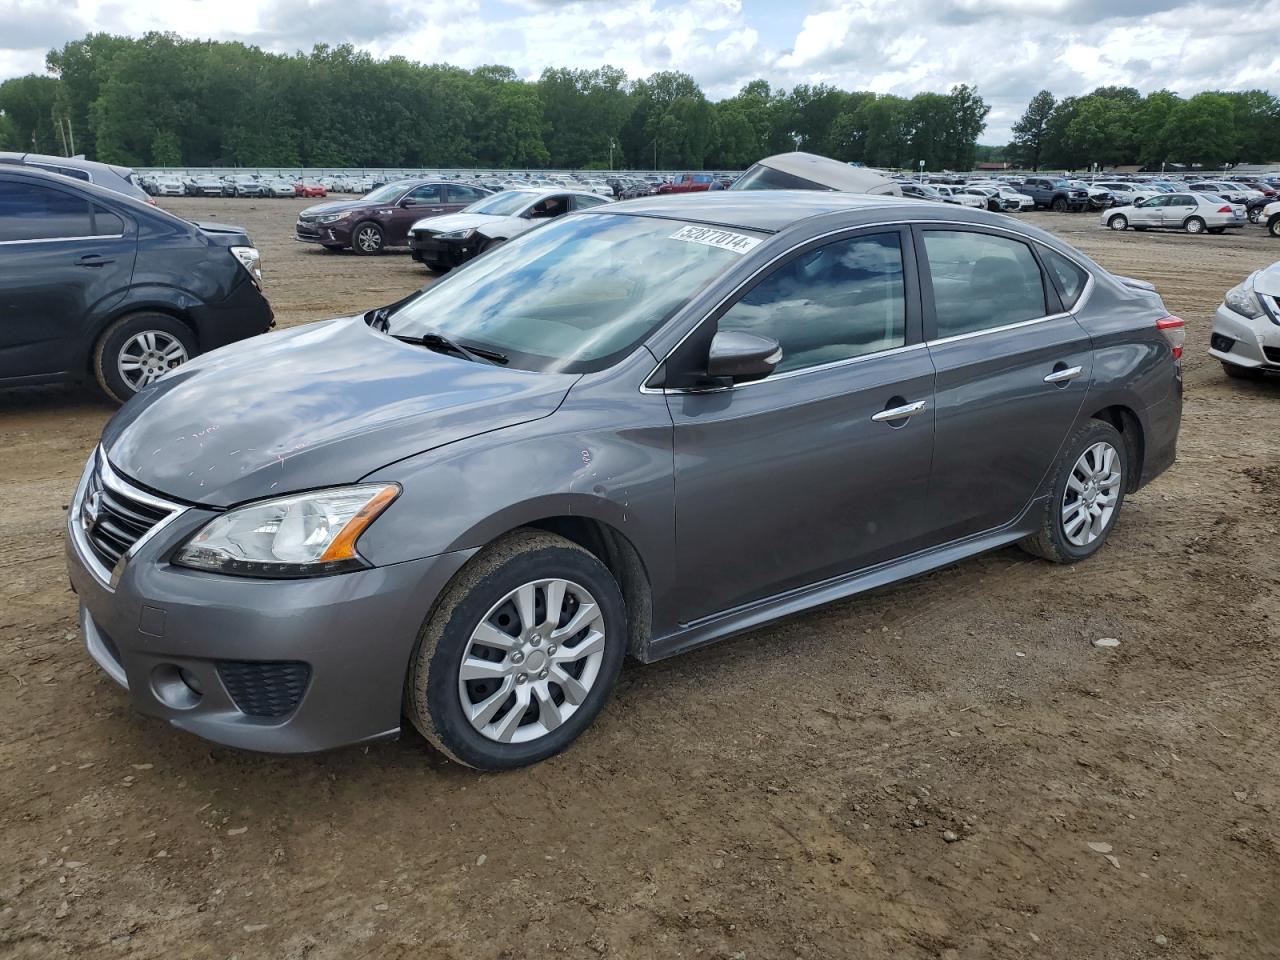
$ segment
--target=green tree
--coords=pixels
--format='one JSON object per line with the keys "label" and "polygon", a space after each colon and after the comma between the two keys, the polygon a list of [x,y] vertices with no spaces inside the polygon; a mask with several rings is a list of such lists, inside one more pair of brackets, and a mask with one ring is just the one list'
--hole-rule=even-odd
{"label": "green tree", "polygon": [[36,153],[60,154],[64,152],[62,135],[57,130],[54,119],[59,90],[58,81],[53,78],[36,75],[29,75],[11,79],[0,84],[0,110],[8,119],[11,139],[16,142],[17,149]]}
{"label": "green tree", "polygon": [[1207,169],[1216,169],[1237,153],[1230,100],[1220,93],[1202,93],[1178,104],[1171,112],[1164,131],[1164,142],[1176,146],[1177,155],[1183,163],[1198,164]]}
{"label": "green tree", "polygon": [[1012,127],[1014,136],[1009,148],[1011,152],[1023,166],[1038,171],[1044,159],[1046,143],[1049,135],[1049,122],[1058,103],[1050,91],[1042,90],[1033,96],[1022,116]]}

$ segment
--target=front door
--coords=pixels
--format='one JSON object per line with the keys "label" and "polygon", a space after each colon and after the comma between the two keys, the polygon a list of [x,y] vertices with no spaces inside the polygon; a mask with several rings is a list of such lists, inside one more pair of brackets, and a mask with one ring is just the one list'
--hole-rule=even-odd
{"label": "front door", "polygon": [[387,232],[386,243],[394,246],[405,245],[408,241],[408,233],[414,223],[422,219],[442,215],[460,208],[448,206],[446,202],[446,187],[442,184],[425,184],[414,188],[407,192],[391,211],[386,228]]}
{"label": "front door", "polygon": [[929,494],[929,514],[933,541],[943,543],[1005,525],[1016,519],[1035,496],[1078,414],[1091,379],[1092,340],[1071,314],[1063,310],[1059,295],[1026,242],[1007,235],[970,229],[923,229],[918,232],[925,330],[936,374],[934,455]]}
{"label": "front door", "polygon": [[[678,604],[681,621],[688,622],[912,551],[921,538],[933,435],[933,367],[920,341],[917,284],[908,231],[881,230],[805,245],[706,320],[721,330],[749,331],[778,340],[783,360],[769,378],[712,392],[669,391],[668,400],[674,423]],[[707,343],[711,330],[689,340]]]}
{"label": "front door", "polygon": [[83,333],[86,319],[122,298],[131,280],[137,246],[133,224],[72,190],[28,181],[0,179],[0,378],[39,376],[82,369],[90,346]]}

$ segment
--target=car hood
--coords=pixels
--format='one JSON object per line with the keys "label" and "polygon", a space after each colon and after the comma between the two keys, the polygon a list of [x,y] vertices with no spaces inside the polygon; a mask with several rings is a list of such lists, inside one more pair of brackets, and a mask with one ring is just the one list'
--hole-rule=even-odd
{"label": "car hood", "polygon": [[301,211],[301,215],[326,215],[354,209],[372,206],[361,199],[356,200],[334,201],[328,203],[310,206]]}
{"label": "car hood", "polygon": [[455,213],[421,219],[415,222],[410,230],[427,229],[437,233],[474,228],[486,227],[520,218],[507,217],[473,213]]}
{"label": "car hood", "polygon": [[1280,298],[1280,261],[1266,268],[1259,271],[1254,278],[1254,286],[1256,291],[1265,295]]}
{"label": "car hood", "polygon": [[512,370],[438,353],[379,334],[358,317],[307,325],[250,339],[190,361],[129,401],[105,428],[102,445],[112,466],[133,480],[172,498],[215,507],[306,489],[352,483],[386,464],[474,435],[548,416],[558,408],[577,376]]}

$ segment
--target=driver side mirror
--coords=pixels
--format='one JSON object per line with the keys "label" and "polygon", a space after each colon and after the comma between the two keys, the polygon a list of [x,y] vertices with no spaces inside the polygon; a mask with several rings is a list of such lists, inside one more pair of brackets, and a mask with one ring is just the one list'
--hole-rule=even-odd
{"label": "driver side mirror", "polygon": [[710,345],[707,364],[707,372],[710,377],[728,380],[733,383],[742,383],[762,379],[772,374],[782,357],[782,350],[778,342],[771,338],[738,331],[721,331],[716,333]]}
{"label": "driver side mirror", "polygon": [[407,197],[400,202],[400,205],[403,209],[420,205],[420,201],[418,199],[411,197]]}

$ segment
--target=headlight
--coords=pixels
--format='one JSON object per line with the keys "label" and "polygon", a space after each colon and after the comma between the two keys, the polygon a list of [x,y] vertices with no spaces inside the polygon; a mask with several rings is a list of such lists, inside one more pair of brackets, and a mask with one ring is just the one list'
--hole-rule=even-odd
{"label": "headlight", "polygon": [[1228,291],[1224,299],[1226,306],[1233,311],[1248,318],[1253,319],[1262,315],[1263,309],[1253,289],[1250,278]]}
{"label": "headlight", "polygon": [[313,222],[324,224],[336,222],[349,217],[349,211],[332,214],[317,216]]}
{"label": "headlight", "polygon": [[454,240],[465,240],[471,238],[476,232],[475,228],[464,229],[441,233],[437,235],[437,239]]}
{"label": "headlight", "polygon": [[245,246],[232,246],[230,251],[260,286],[262,281],[261,262],[261,254],[256,248]]}
{"label": "headlight", "polygon": [[369,566],[354,549],[358,537],[400,493],[398,485],[371,484],[315,491],[251,504],[229,511],[209,522],[179,550],[172,561],[178,565],[227,574],[275,578],[295,578],[340,573]]}

